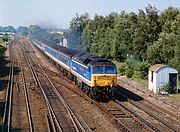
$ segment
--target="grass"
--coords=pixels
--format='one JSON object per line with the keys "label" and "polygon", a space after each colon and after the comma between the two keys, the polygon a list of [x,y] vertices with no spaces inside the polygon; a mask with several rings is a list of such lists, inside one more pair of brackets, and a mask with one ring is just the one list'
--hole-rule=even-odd
{"label": "grass", "polygon": [[180,100],[180,93],[176,94],[170,94],[171,99],[174,101],[179,102]]}
{"label": "grass", "polygon": [[143,80],[145,79],[135,78],[131,78],[131,79],[140,83],[144,85],[144,87],[146,87],[147,89],[148,85],[148,80],[147,79]]}

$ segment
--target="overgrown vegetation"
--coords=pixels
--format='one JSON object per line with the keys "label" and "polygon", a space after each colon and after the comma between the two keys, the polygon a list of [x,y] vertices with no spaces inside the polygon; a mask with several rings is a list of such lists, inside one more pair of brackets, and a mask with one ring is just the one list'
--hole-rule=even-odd
{"label": "overgrown vegetation", "polygon": [[[99,55],[103,57],[121,62],[125,62],[127,63],[119,68],[120,73],[132,77],[147,78],[147,68],[151,65],[159,63],[170,65],[176,68],[180,72],[180,9],[176,8],[170,7],[161,12],[159,12],[157,8],[149,5],[145,8],[145,11],[140,9],[137,14],[133,12],[129,13],[123,11],[120,13],[112,13],[106,16],[95,15],[94,19],[90,19],[88,13],[81,15],[76,14],[76,18],[75,16],[70,23],[70,29],[66,34],[68,38],[69,45],[74,48],[81,49],[88,52],[92,54]],[[139,62],[126,61],[127,56],[130,56],[130,58],[136,58]]]}
{"label": "overgrown vegetation", "polygon": [[146,62],[148,61],[140,62],[135,62],[131,60],[126,60],[128,61],[124,61],[126,62],[118,68],[118,72],[122,75],[125,75],[130,78],[136,78],[147,79],[148,71],[149,66],[150,68],[150,63]]}
{"label": "overgrown vegetation", "polygon": [[1,65],[4,58],[4,53],[6,49],[5,46],[5,41],[9,39],[5,38],[8,36],[6,35],[2,36],[4,37],[0,37],[0,61]]}

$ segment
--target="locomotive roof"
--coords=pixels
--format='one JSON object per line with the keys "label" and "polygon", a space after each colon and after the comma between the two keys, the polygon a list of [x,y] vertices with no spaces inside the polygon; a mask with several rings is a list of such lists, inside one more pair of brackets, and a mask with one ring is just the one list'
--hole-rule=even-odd
{"label": "locomotive roof", "polygon": [[74,58],[72,59],[80,63],[85,65],[86,67],[88,64],[93,65],[113,65],[115,64],[110,61],[101,57],[87,54],[88,53],[77,53],[79,54],[75,54],[72,58]]}
{"label": "locomotive roof", "polygon": [[116,65],[112,62],[106,59],[96,59],[92,61],[88,64],[96,66],[97,65],[106,65],[107,67],[107,65],[111,66],[115,66]]}

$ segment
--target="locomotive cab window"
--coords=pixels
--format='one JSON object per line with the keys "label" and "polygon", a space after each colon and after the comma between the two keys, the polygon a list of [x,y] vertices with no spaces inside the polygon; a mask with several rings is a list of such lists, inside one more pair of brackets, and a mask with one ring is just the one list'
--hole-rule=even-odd
{"label": "locomotive cab window", "polygon": [[116,74],[116,68],[113,66],[105,66],[105,73],[108,74]]}
{"label": "locomotive cab window", "polygon": [[87,72],[91,73],[91,67],[88,67]]}
{"label": "locomotive cab window", "polygon": [[94,66],[93,69],[93,73],[96,74],[103,74],[103,66]]}
{"label": "locomotive cab window", "polygon": [[115,66],[94,66],[93,69],[93,74],[116,74],[116,70]]}

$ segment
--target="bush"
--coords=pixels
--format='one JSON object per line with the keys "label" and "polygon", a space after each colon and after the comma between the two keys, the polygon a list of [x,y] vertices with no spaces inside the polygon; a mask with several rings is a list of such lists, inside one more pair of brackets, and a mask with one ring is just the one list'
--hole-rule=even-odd
{"label": "bush", "polygon": [[139,79],[142,78],[141,72],[139,71],[134,71],[134,73],[132,77],[133,78]]}
{"label": "bush", "polygon": [[163,90],[164,90],[170,94],[174,93],[173,92],[172,86],[168,83],[167,83],[163,86]]}
{"label": "bush", "polygon": [[120,74],[121,75],[125,75],[129,78],[133,78],[132,77],[134,78],[141,79],[147,79],[148,75],[148,70],[151,65],[147,61],[141,62],[139,62],[131,60],[126,60],[124,65],[120,65],[122,66],[118,67],[118,71]]}
{"label": "bush", "polygon": [[151,64],[146,61],[142,62],[141,62],[137,64],[135,71],[138,71],[134,73],[139,74],[134,76],[136,76],[142,79],[145,79],[143,78],[147,79],[148,74],[148,70],[151,65],[149,65]]}
{"label": "bush", "polygon": [[124,65],[123,65],[119,67],[118,66],[117,72],[118,70],[118,74],[119,72],[121,76],[125,75],[125,72],[126,70]]}
{"label": "bush", "polygon": [[5,46],[4,40],[1,38],[0,39],[0,60],[1,62],[4,57],[4,53],[6,49]]}
{"label": "bush", "polygon": [[125,75],[129,78],[131,78],[133,76],[135,67],[136,65],[133,61],[129,60],[127,60],[125,64]]}
{"label": "bush", "polygon": [[125,75],[129,78],[133,78],[132,77],[134,73],[135,72],[129,69],[126,69]]}

